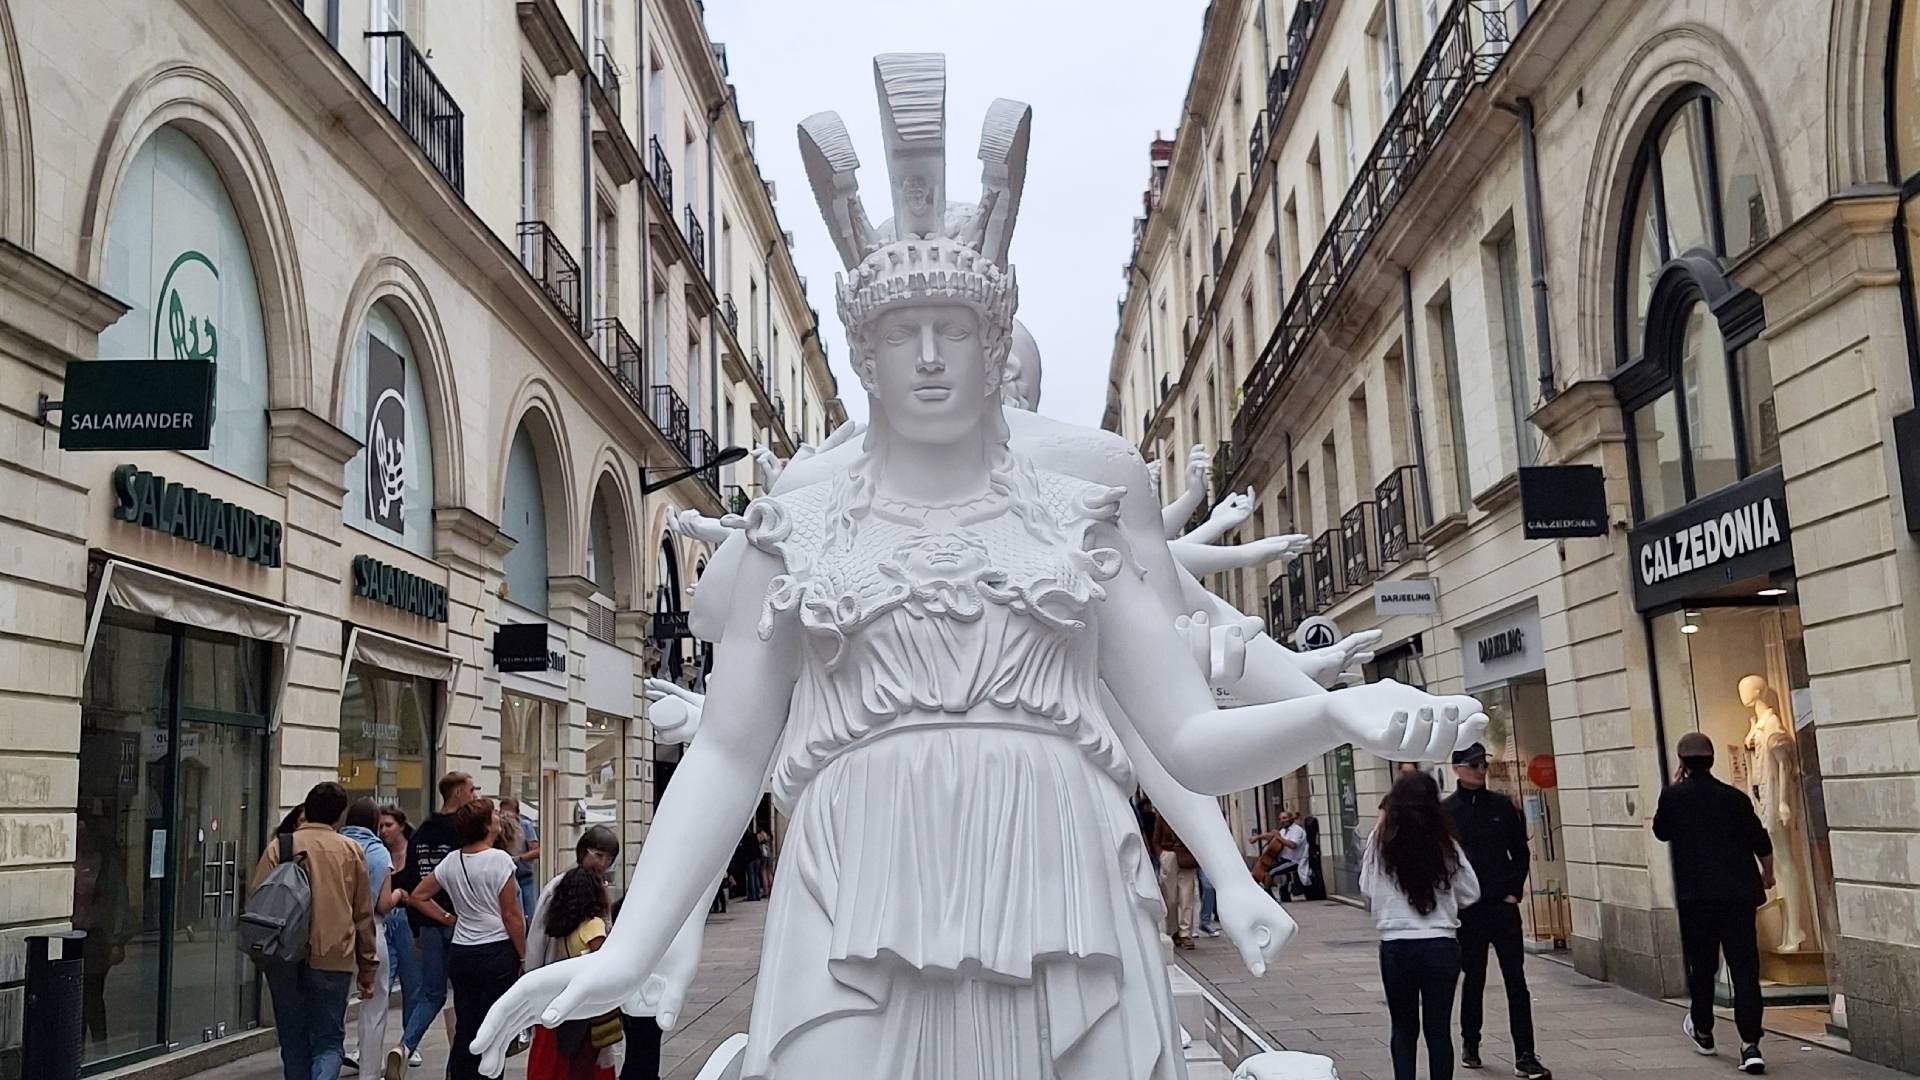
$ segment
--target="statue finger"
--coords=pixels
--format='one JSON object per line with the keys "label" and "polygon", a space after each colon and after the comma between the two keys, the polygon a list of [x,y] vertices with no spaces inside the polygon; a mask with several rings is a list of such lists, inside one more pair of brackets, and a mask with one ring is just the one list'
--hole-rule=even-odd
{"label": "statue finger", "polygon": [[1431,760],[1424,756],[1433,733],[1433,710],[1429,707],[1421,707],[1409,719],[1404,740],[1401,744],[1403,754],[1412,755],[1414,760],[1422,761]]}

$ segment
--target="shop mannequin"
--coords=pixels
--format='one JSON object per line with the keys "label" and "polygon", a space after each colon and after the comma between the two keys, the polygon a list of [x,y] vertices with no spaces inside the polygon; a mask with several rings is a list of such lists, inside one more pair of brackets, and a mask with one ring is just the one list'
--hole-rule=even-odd
{"label": "shop mannequin", "polygon": [[1777,895],[1785,908],[1779,952],[1819,951],[1819,941],[1814,920],[1814,901],[1803,829],[1798,758],[1793,727],[1777,710],[1775,693],[1760,675],[1748,675],[1739,680],[1738,691],[1742,706],[1753,710],[1753,719],[1744,743],[1749,756],[1749,773],[1756,795],[1758,812],[1774,846],[1778,868]]}

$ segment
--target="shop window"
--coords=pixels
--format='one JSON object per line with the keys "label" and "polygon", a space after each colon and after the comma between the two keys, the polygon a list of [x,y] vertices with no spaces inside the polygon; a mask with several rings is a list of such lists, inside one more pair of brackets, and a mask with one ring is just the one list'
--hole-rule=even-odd
{"label": "shop window", "polygon": [[[620,834],[624,832],[622,824],[625,819],[622,780],[625,758],[624,751],[625,719],[591,710],[587,715],[585,757],[585,825],[603,824]],[[609,872],[609,884],[617,896],[620,890],[620,868],[617,863]]]}
{"label": "shop window", "polygon": [[1664,394],[1634,412],[1632,419],[1638,475],[1638,482],[1644,517],[1653,517],[1683,505],[1686,501],[1677,413],[1673,395]]}
{"label": "shop window", "polygon": [[420,677],[394,674],[357,661],[351,665],[341,701],[338,779],[353,797],[369,796],[383,805],[397,804],[416,822],[424,820],[437,806],[433,758],[434,710],[439,683]]}
{"label": "shop window", "polygon": [[215,363],[217,413],[209,450],[191,454],[257,484],[266,482],[269,387],[266,339],[258,287],[245,232],[215,164],[192,138],[174,127],[162,127],[135,154],[115,198],[108,234],[103,289],[129,305],[130,310],[98,336],[99,359],[205,359]]}
{"label": "shop window", "polygon": [[555,703],[511,692],[502,693],[500,715],[500,775],[498,796],[515,799],[519,803],[521,816],[530,820],[541,835],[547,834],[552,816],[556,769],[547,758],[558,754],[558,721],[560,706]]}
{"label": "shop window", "polygon": [[507,596],[514,604],[540,614],[547,612],[548,564],[547,520],[539,466],[535,447],[526,427],[523,423],[517,430],[510,445],[502,514],[502,528],[516,542],[504,559]]}
{"label": "shop window", "polygon": [[616,558],[611,515],[607,511],[604,493],[596,493],[590,511],[587,559],[587,577],[593,582],[597,592],[608,598],[617,598]]}
{"label": "shop window", "polygon": [[1731,379],[1724,340],[1716,321],[1703,303],[1695,303],[1688,314],[1680,370],[1685,412],[1689,419],[1689,450],[1693,466],[1695,495],[1704,495],[1739,480],[1730,384]]}
{"label": "shop window", "polygon": [[1532,860],[1525,896],[1518,897],[1526,935],[1532,941],[1564,949],[1571,936],[1570,902],[1567,895],[1563,829],[1545,675],[1537,673],[1475,691],[1490,720],[1483,740],[1489,749],[1488,787],[1513,799],[1525,823]]}
{"label": "shop window", "polygon": [[395,311],[384,301],[369,308],[343,386],[342,427],[364,444],[345,467],[344,521],[423,556],[432,556],[432,454],[426,395],[413,347]]}

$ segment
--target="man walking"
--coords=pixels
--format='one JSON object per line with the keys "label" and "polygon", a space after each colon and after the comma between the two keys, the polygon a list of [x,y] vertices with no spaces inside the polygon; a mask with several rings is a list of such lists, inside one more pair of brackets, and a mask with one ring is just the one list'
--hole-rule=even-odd
{"label": "man walking", "polygon": [[[345,1012],[349,991],[356,978],[362,997],[372,996],[378,968],[371,888],[361,846],[336,832],[345,817],[350,798],[337,782],[323,782],[310,790],[303,805],[303,822],[291,835],[292,855],[305,864],[310,898],[308,956],[300,961],[262,964],[272,999],[285,1080],[335,1080],[343,1066]],[[251,887],[256,890],[280,861],[282,841],[277,835],[268,844],[254,870]]]}
{"label": "man walking", "polygon": [[1713,741],[1701,732],[1688,732],[1678,742],[1680,769],[1660,797],[1653,825],[1655,837],[1670,844],[1680,931],[1691,1004],[1683,1029],[1700,1055],[1714,1055],[1714,991],[1720,956],[1724,954],[1733,990],[1735,1022],[1742,1043],[1738,1068],[1753,1075],[1766,1071],[1759,1046],[1763,1013],[1759,977],[1755,913],[1774,881],[1773,846],[1746,793],[1717,780],[1711,772],[1715,754]]}
{"label": "man walking", "polygon": [[499,803],[500,810],[514,818],[520,837],[518,849],[512,852],[515,863],[515,877],[524,915],[530,918],[536,901],[535,874],[541,850],[540,834],[537,823],[523,813],[519,802],[512,798],[502,798]]}
{"label": "man walking", "polygon": [[1523,934],[1519,906],[1529,872],[1530,852],[1525,824],[1509,796],[1487,789],[1488,755],[1485,746],[1475,743],[1451,756],[1459,787],[1443,803],[1481,887],[1481,900],[1459,912],[1459,942],[1463,980],[1460,1002],[1461,1066],[1470,1070],[1484,1067],[1480,1052],[1488,949],[1496,954],[1507,995],[1510,1027],[1515,1053],[1515,1075],[1526,1080],[1548,1080],[1552,1075],[1536,1058],[1530,994],[1525,979]]}
{"label": "man walking", "polygon": [[[446,1002],[448,993],[447,958],[453,932],[451,922],[443,923],[438,916],[442,913],[458,916],[451,899],[444,889],[435,898],[417,902],[408,898],[408,916],[419,950],[420,979],[417,999],[406,1007],[401,1044],[388,1051],[385,1073],[393,1080],[404,1074],[406,1065],[420,1065],[419,1044]],[[437,786],[443,802],[441,810],[422,823],[411,837],[405,866],[394,869],[395,887],[411,893],[440,862],[463,845],[453,820],[453,813],[472,800],[475,794],[471,776],[456,770],[445,775]]]}
{"label": "man walking", "polygon": [[1190,950],[1195,948],[1194,935],[1198,904],[1197,859],[1163,817],[1156,820],[1152,841],[1161,869],[1161,886],[1168,909],[1168,931],[1178,948]]}

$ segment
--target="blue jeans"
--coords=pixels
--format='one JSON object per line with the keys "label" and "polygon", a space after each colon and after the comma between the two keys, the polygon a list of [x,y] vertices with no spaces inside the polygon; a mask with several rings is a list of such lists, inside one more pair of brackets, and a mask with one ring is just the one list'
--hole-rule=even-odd
{"label": "blue jeans", "polygon": [[1200,898],[1199,929],[1210,930],[1217,925],[1217,891],[1202,868],[1198,873],[1198,882]]}
{"label": "blue jeans", "polygon": [[534,908],[538,895],[534,877],[529,875],[516,878],[523,917],[527,922],[527,926],[531,926],[534,913]]}
{"label": "blue jeans", "polygon": [[404,907],[397,906],[386,916],[385,927],[391,966],[400,983],[403,1003],[402,1020],[417,997],[420,983],[420,968],[412,930]]}
{"label": "blue jeans", "polygon": [[419,988],[415,1001],[406,1005],[402,1042],[410,1053],[418,1049],[420,1042],[445,1004],[448,993],[447,957],[453,930],[449,927],[428,924],[417,931],[419,951]]}
{"label": "blue jeans", "polygon": [[305,963],[265,965],[265,976],[271,993],[285,1080],[337,1080],[342,1067],[345,1011],[353,978],[352,972],[316,971]]}

